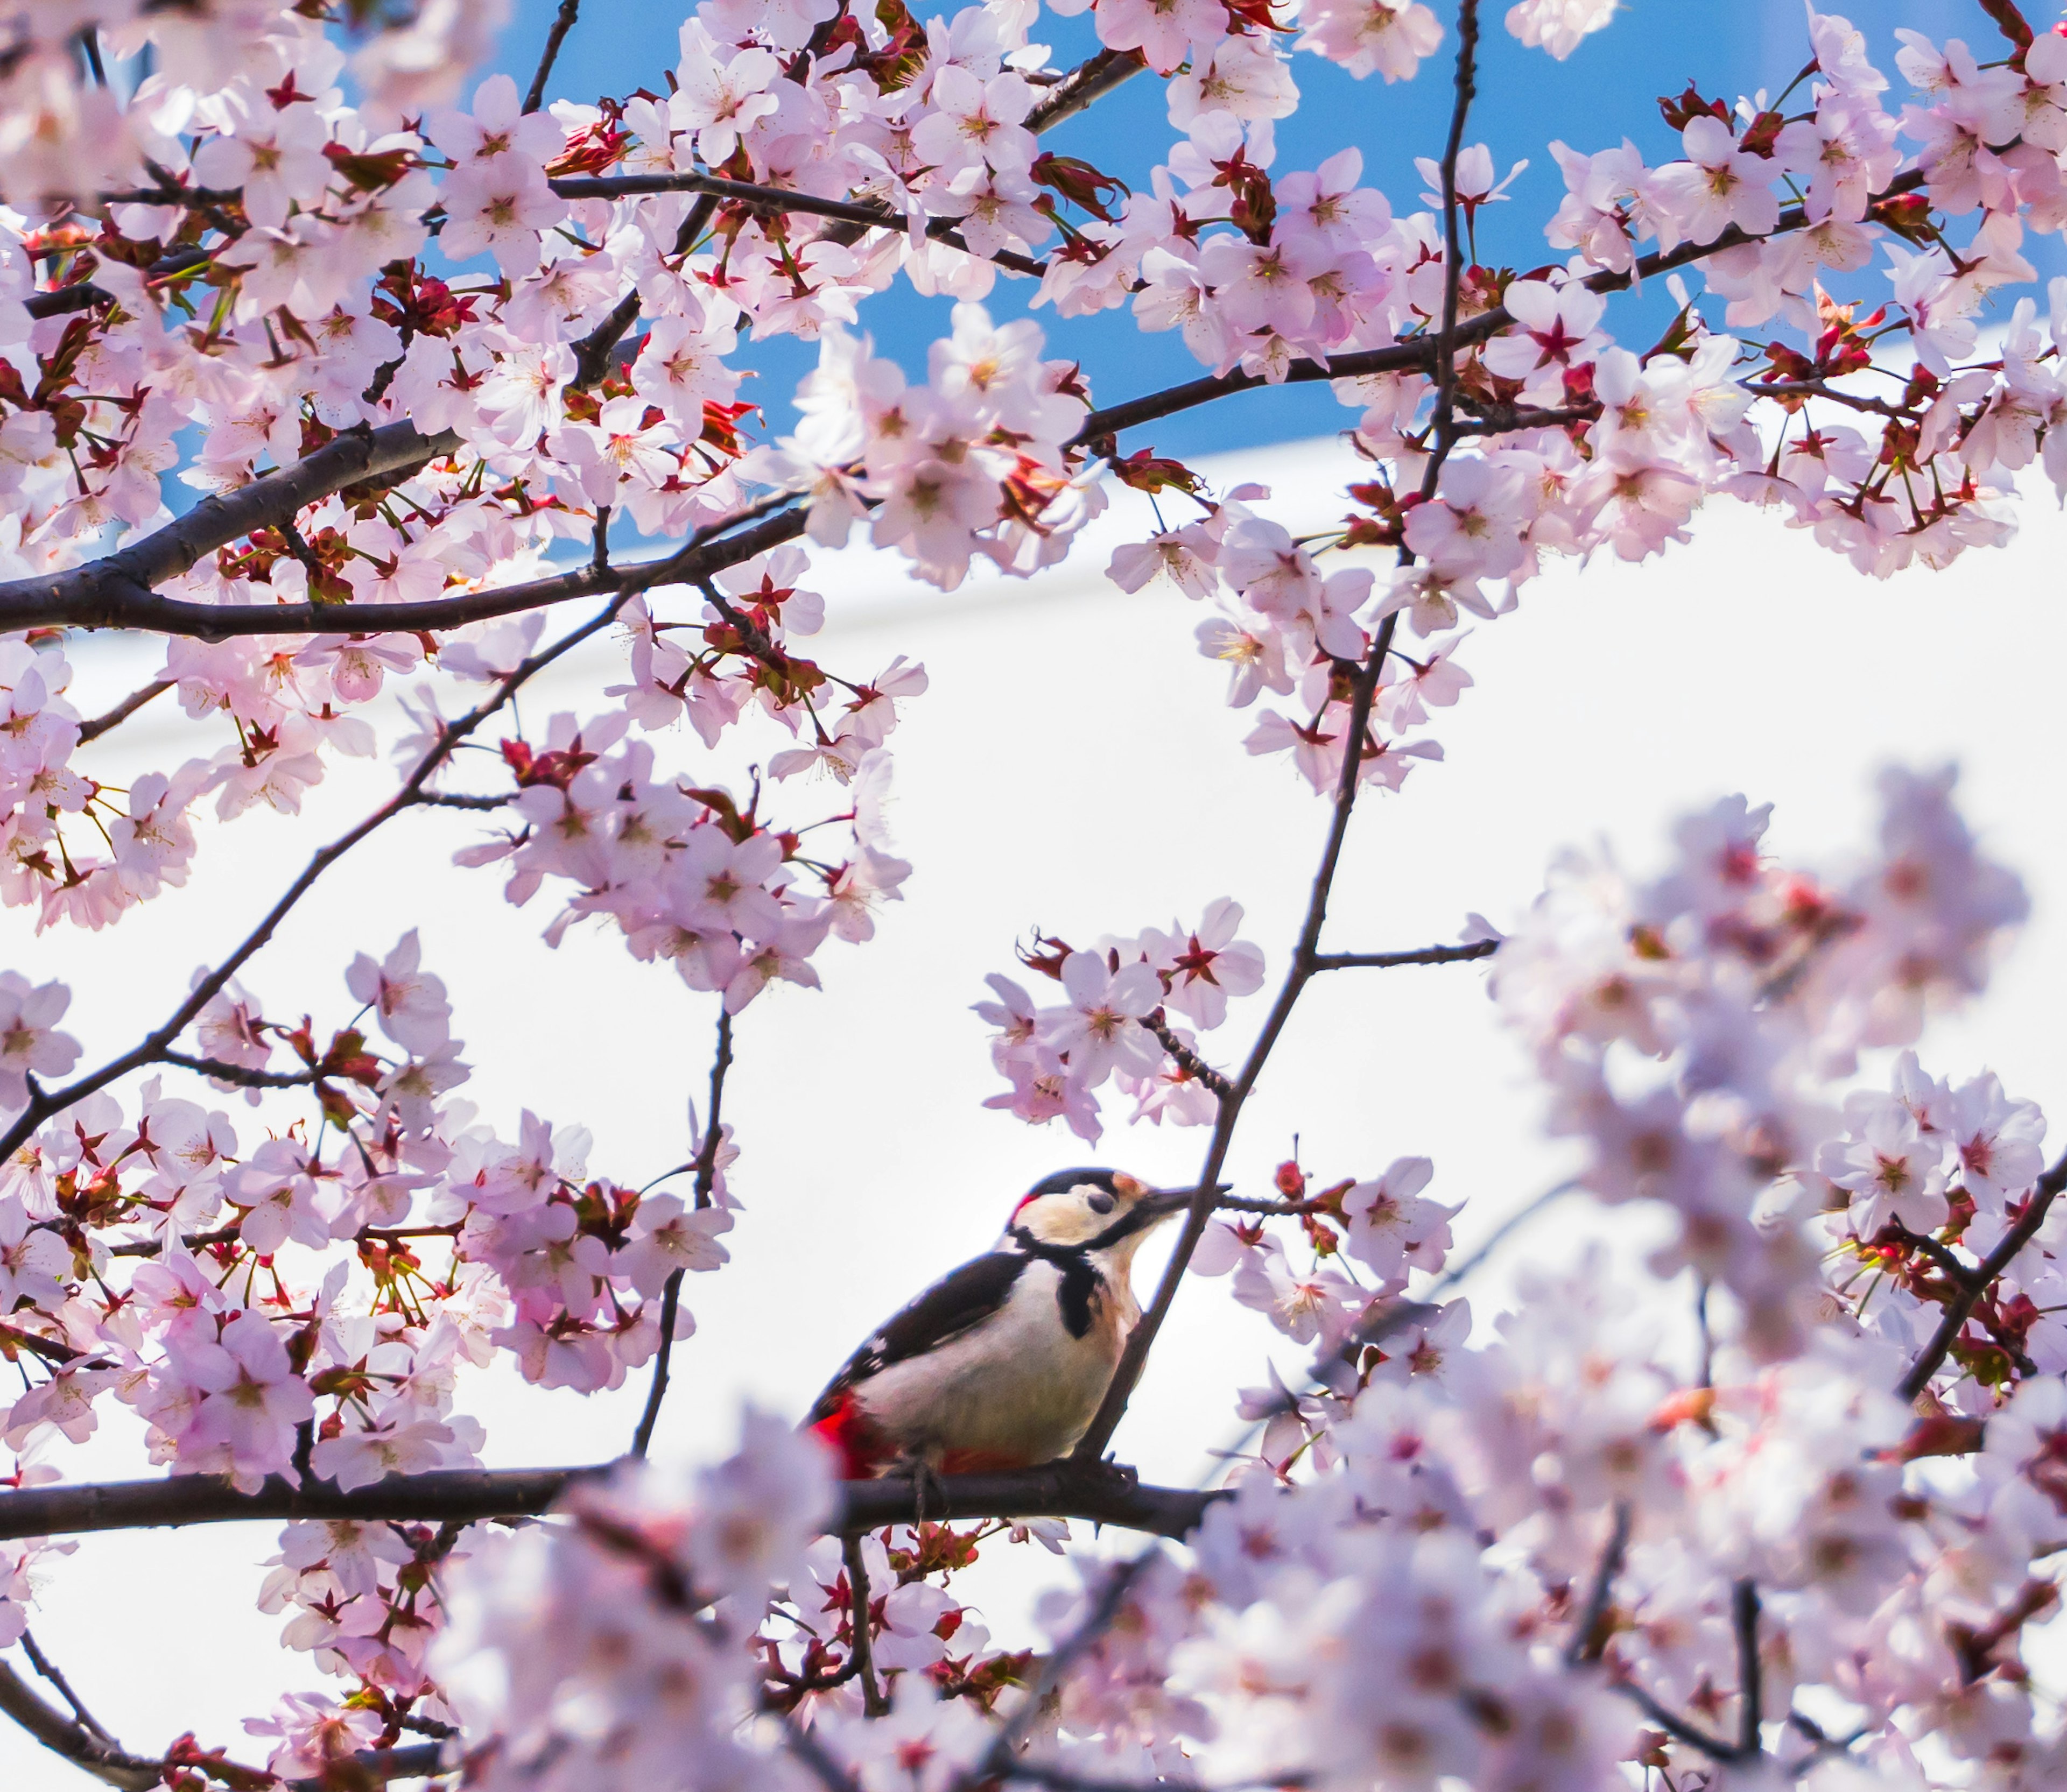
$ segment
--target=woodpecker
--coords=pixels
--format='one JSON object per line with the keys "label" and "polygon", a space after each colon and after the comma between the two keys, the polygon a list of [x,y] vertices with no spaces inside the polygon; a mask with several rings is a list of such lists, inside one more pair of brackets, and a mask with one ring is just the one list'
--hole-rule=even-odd
{"label": "woodpecker", "polygon": [[1189,1203],[1191,1192],[1164,1193],[1115,1170],[1084,1167],[1048,1176],[1017,1201],[998,1244],[952,1271],[905,1307],[856,1350],[816,1401],[805,1424],[839,1453],[846,1478],[871,1478],[899,1470],[948,1474],[1028,1467],[1064,1456],[1089,1428],[1139,1312],[1130,1282],[1132,1258],[1151,1228]]}

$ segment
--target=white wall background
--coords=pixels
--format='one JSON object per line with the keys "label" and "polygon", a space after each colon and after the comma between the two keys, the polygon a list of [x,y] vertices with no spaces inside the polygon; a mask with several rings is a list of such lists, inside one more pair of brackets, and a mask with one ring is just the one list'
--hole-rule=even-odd
{"label": "white wall background", "polygon": [[[742,1397],[798,1413],[856,1339],[930,1276],[985,1247],[1013,1193],[1061,1164],[1103,1160],[1172,1181],[1194,1174],[1203,1133],[1118,1128],[1097,1150],[981,1108],[996,1085],[971,1003],[1030,925],[1078,938],[1193,916],[1214,896],[1235,895],[1280,971],[1326,818],[1287,764],[1243,752],[1252,717],[1221,707],[1222,670],[1194,653],[1198,609],[1164,586],[1127,597],[1098,577],[1107,546],[1090,542],[1058,574],[942,596],[866,552],[822,561],[825,663],[862,677],[900,652],[924,660],[933,683],[897,736],[896,834],[916,871],[872,945],[823,954],[824,993],[778,990],[741,1017],[727,1110],[741,1147],[733,1264],[686,1291],[700,1329],[683,1347],[656,1454],[688,1459],[725,1449]],[[2060,586],[2067,529],[2042,491],[2016,545],[1936,574],[1870,582],[1768,517],[1724,505],[1700,520],[1694,541],[1645,566],[1557,570],[1463,649],[1477,687],[1434,728],[1449,757],[1359,809],[1334,904],[1331,947],[1383,950],[1454,938],[1468,909],[1511,922],[1558,845],[1606,834],[1639,866],[1659,856],[1670,817],[1733,789],[1777,805],[1770,845],[1784,857],[1826,864],[1866,840],[1877,765],[1959,760],[1968,817],[2032,886],[2037,914],[1984,1005],[1927,1041],[1927,1064],[1959,1075],[1992,1064],[2016,1093],[2067,1110],[2067,1048],[2056,1018],[2067,951],[2059,688],[2067,641]],[[442,811],[400,820],[330,876],[246,975],[275,1012],[343,1017],[343,966],[415,925],[451,991],[483,1114],[509,1129],[522,1106],[595,1130],[595,1170],[637,1183],[684,1158],[684,1099],[705,1086],[713,1005],[599,932],[541,948],[548,903],[509,908],[495,875],[449,866],[477,819]],[[1245,1121],[1232,1170],[1254,1182],[1291,1149],[1323,1175],[1371,1173],[1400,1153],[1427,1152],[1465,1244],[1560,1174],[1536,1133],[1537,1099],[1470,967],[1333,975],[1313,988]],[[315,1676],[251,1604],[274,1528],[245,1526],[88,1539],[49,1575],[35,1632],[128,1746],[152,1751],[186,1729],[249,1761],[265,1751],[237,1725]],[[96,1063],[173,1007],[192,972],[240,937],[307,854],[392,787],[385,766],[335,770],[298,821],[258,814],[208,834],[193,882],[98,935],[34,935],[18,910],[0,918],[0,963],[74,985],[71,1028]],[[1185,1290],[1117,1444],[1151,1478],[1196,1478],[1232,1432],[1232,1389],[1260,1381],[1273,1335],[1212,1283]],[[461,1404],[489,1422],[492,1465],[587,1462],[624,1447],[644,1388],[599,1400],[535,1392],[498,1372]],[[1245,455],[1223,475],[1269,480],[1292,524],[1325,522],[1352,464],[1333,443]],[[140,769],[190,751],[171,699],[160,699],[87,763]],[[619,650],[599,646],[524,697],[533,728],[552,708],[595,708]],[[152,671],[127,648],[81,644],[78,706],[89,714]],[[112,1405],[99,1440],[59,1459],[79,1479],[140,1473],[134,1429]],[[12,1729],[0,1729],[0,1786],[54,1788],[84,1782]],[[994,1629],[1011,1636],[1049,1558],[993,1573]],[[1526,1235],[1529,1259],[1564,1253],[1586,1222],[1566,1205]],[[1107,540],[1146,532],[1145,505],[1126,493]],[[1235,1057],[1263,1003],[1240,1004],[1218,1055]],[[686,735],[662,749],[708,776],[710,760]]]}

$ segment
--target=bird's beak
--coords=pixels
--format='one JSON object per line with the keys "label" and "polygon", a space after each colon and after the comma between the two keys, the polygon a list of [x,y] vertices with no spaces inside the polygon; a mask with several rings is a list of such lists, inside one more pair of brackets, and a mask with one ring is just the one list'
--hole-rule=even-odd
{"label": "bird's beak", "polygon": [[[1188,1210],[1200,1191],[1196,1187],[1152,1190],[1135,1210],[1149,1224]],[[1228,1192],[1232,1185],[1213,1184],[1212,1192],[1216,1194]]]}

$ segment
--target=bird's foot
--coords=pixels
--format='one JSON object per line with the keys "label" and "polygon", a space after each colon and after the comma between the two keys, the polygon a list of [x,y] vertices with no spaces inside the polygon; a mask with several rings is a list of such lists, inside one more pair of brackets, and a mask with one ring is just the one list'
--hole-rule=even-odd
{"label": "bird's foot", "polygon": [[1088,1481],[1112,1484],[1130,1489],[1139,1486],[1139,1470],[1131,1465],[1123,1463],[1109,1455],[1100,1460],[1072,1460],[1070,1466],[1073,1470]]}
{"label": "bird's foot", "polygon": [[948,1504],[946,1486],[932,1466],[922,1458],[908,1458],[899,1466],[911,1478],[914,1491],[914,1533],[925,1523],[929,1509],[944,1515]]}

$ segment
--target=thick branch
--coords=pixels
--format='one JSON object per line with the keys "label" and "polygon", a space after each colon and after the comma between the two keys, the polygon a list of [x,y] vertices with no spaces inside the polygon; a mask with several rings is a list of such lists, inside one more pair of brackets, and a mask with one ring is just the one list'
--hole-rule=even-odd
{"label": "thick branch", "polygon": [[1146,65],[1139,51],[1102,49],[1064,75],[1033,107],[1025,120],[1025,128],[1038,136],[1089,107],[1095,101],[1140,72]]}
{"label": "thick branch", "polygon": [[[237,626],[238,609],[158,599],[152,587],[187,573],[205,556],[351,484],[416,468],[457,448],[460,439],[450,431],[428,436],[406,422],[346,432],[297,462],[227,493],[209,497],[177,520],[113,553],[69,571],[0,583],[0,632],[51,626],[164,627],[155,613],[208,624],[166,630],[190,634],[273,632],[276,610],[254,607],[241,612],[248,618],[268,619],[263,627]],[[280,608],[308,613],[311,633],[339,627],[343,606],[304,605]]]}
{"label": "thick branch", "polygon": [[[256,1494],[242,1494],[224,1477],[192,1475],[124,1482],[33,1487],[0,1494],[0,1540],[120,1530],[258,1520],[339,1519],[469,1522],[493,1518],[533,1516],[547,1510],[573,1482],[609,1473],[612,1465],[513,1470],[442,1470],[412,1476],[393,1475],[348,1492],[313,1478],[298,1486],[272,1476]],[[1175,1538],[1188,1535],[1222,1493],[1140,1485],[1122,1475],[1064,1462],[1026,1470],[944,1478],[927,1490],[928,1516],[940,1518],[1066,1517]],[[843,1534],[910,1521],[918,1492],[908,1479],[843,1482],[841,1506],[827,1530]]]}
{"label": "thick branch", "polygon": [[[124,627],[216,641],[235,635],[437,631],[593,594],[631,595],[657,586],[688,582],[740,563],[802,533],[807,515],[799,509],[769,510],[795,501],[786,493],[698,532],[676,553],[652,561],[579,569],[515,585],[484,588],[453,597],[390,603],[221,606],[161,598],[113,566],[120,554],[65,574],[0,586],[0,631],[41,626]],[[714,540],[719,531],[744,522],[749,525]],[[185,518],[160,535],[183,528]],[[184,565],[158,576],[173,577]]]}

